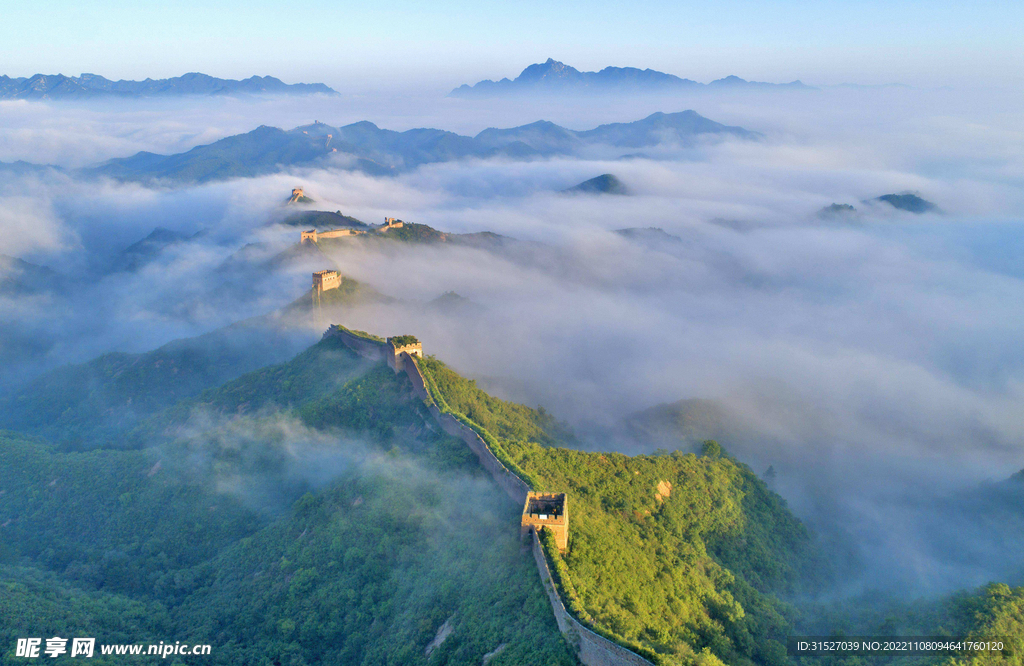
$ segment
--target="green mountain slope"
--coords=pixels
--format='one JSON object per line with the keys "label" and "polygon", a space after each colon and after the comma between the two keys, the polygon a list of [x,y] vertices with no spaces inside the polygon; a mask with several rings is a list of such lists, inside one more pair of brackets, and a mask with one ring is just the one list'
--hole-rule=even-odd
{"label": "green mountain slope", "polygon": [[[98,644],[110,643],[125,644],[141,641],[155,643],[172,634],[173,625],[164,605],[154,601],[138,600],[122,594],[99,590],[85,590],[70,584],[51,574],[46,574],[30,568],[0,565],[0,640],[4,641],[0,654],[0,665],[25,663],[25,657],[14,657],[17,638],[31,637],[94,637]],[[89,662],[102,665],[124,663],[125,656],[101,656],[98,648]]]}
{"label": "green mountain slope", "polygon": [[[492,664],[571,664],[575,661],[559,634],[531,558],[522,552],[514,526],[519,512],[483,474],[464,445],[428,425],[425,408],[406,381],[381,363],[369,364],[328,338],[289,362],[251,373],[182,403],[133,433],[141,449],[62,453],[44,442],[15,435],[0,436],[0,544],[19,544],[0,553],[0,582],[10,585],[17,615],[0,615],[0,641],[12,647],[26,615],[41,619],[34,631],[48,635],[72,625],[75,635],[96,635],[99,640],[177,640],[214,645],[213,663],[372,664],[478,664],[490,653]],[[80,599],[77,611],[61,615],[53,610],[55,590]],[[93,611],[127,608],[122,623],[108,627]],[[48,588],[37,583],[41,576],[54,580]]]}
{"label": "green mountain slope", "polygon": [[[0,663],[11,662],[14,639],[26,635],[94,635],[102,642],[176,640],[213,645],[211,664],[483,664],[573,664],[571,648],[559,633],[530,553],[518,540],[519,507],[508,501],[463,442],[442,432],[407,377],[352,353],[338,338],[327,337],[289,361],[259,369],[190,396],[136,425],[128,440],[135,450],[63,451],[40,439],[0,432],[0,614]],[[577,450],[574,435],[545,412],[493,398],[439,361],[428,357],[419,363],[437,403],[481,430],[496,453],[538,488],[569,493],[569,548],[563,556],[548,548],[562,597],[578,620],[660,664],[786,664],[784,640],[809,613],[779,600],[801,592],[801,577],[818,566],[808,534],[779,498],[748,469],[708,441],[700,455],[675,451],[638,456]],[[998,585],[919,608],[901,606],[866,620],[821,609],[813,614],[821,633],[863,626],[879,633],[898,616],[919,632],[955,631],[984,637],[1020,632],[1021,591]],[[640,425],[675,425],[690,412],[664,408]],[[1020,493],[999,488],[1009,501]]]}
{"label": "green mountain slope", "polygon": [[[217,575],[193,593],[179,611],[201,627],[209,628],[217,644],[232,641],[233,661],[245,663],[270,657],[300,664],[479,664],[486,654],[502,649],[494,664],[570,664],[574,662],[560,638],[535,573],[508,527],[517,512],[483,479],[467,484],[462,476],[434,475],[417,466],[392,461],[375,463],[343,478],[327,491],[298,501],[292,519],[280,522],[241,543],[210,564]],[[453,631],[436,649],[426,652],[446,623]]]}
{"label": "green mountain slope", "polygon": [[705,647],[728,663],[779,663],[784,657],[784,641],[790,625],[788,609],[773,596],[792,589],[802,564],[810,554],[809,538],[801,524],[747,467],[721,454],[719,447],[710,443],[702,457],[677,452],[664,455],[630,457],[613,453],[594,453],[556,447],[559,436],[546,414],[492,398],[437,360],[429,358],[419,364],[449,408],[490,432],[512,464],[534,480],[534,488],[568,493],[570,500],[570,545],[564,559],[555,555],[555,569],[563,571],[562,594],[577,618],[601,632],[667,663],[691,662]]}
{"label": "green mountain slope", "polygon": [[0,523],[9,561],[25,560],[42,569],[56,572],[85,587],[117,592],[149,594],[176,584],[174,577],[214,555],[226,545],[253,532],[258,526],[258,516],[234,497],[216,492],[214,480],[208,474],[192,474],[182,460],[153,449],[142,451],[98,451],[62,453],[45,442],[7,432],[0,435]]}
{"label": "green mountain slope", "polygon": [[293,214],[283,219],[280,223],[284,225],[298,227],[302,229],[309,229],[316,228],[322,230],[340,228],[350,228],[365,229],[371,226],[359,220],[343,214],[339,211],[335,212],[314,210]]}
{"label": "green mountain slope", "polygon": [[[111,352],[85,363],[60,367],[7,394],[0,394],[0,427],[45,437],[68,448],[125,447],[127,433],[151,417],[185,399],[270,363],[287,361],[307,344],[312,336],[302,330],[317,315],[309,292],[276,312],[240,322],[197,337],[177,340],[145,353]],[[324,317],[341,315],[350,306],[374,302],[391,302],[390,298],[363,283],[344,276],[340,288],[322,293],[320,307]]]}
{"label": "green mountain slope", "polygon": [[121,437],[143,420],[184,398],[273,361],[283,360],[296,352],[296,336],[267,319],[257,319],[224,328],[202,336],[174,341],[155,350],[143,353],[111,352],[86,363],[57,368],[8,395],[0,396],[0,427],[44,436],[72,448],[94,448],[98,446],[122,446]]}

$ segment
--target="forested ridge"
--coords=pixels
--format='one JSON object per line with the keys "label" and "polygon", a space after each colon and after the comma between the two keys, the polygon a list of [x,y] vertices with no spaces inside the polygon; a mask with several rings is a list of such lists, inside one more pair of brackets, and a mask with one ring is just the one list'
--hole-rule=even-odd
{"label": "forested ridge", "polygon": [[[182,398],[123,432],[115,449],[104,440],[91,450],[80,441],[58,443],[8,430],[0,435],[0,658],[11,664],[16,637],[95,636],[100,643],[180,641],[212,644],[211,661],[224,664],[482,664],[573,664],[576,660],[557,628],[531,556],[518,539],[519,508],[509,503],[464,444],[438,429],[406,377],[356,355],[330,336],[294,358]],[[480,426],[539,487],[570,494],[569,551],[552,559],[568,607],[584,623],[663,664],[784,664],[786,635],[808,623],[807,609],[799,605],[801,587],[820,567],[811,535],[757,476],[712,442],[697,453],[670,451],[640,456],[582,451],[569,429],[545,412],[493,398],[435,358],[419,363],[450,409]],[[996,584],[977,593],[960,595],[916,614],[919,628],[987,635],[1022,634],[1021,590]],[[820,627],[881,626],[877,618],[817,612]],[[94,427],[82,409],[81,433]],[[19,409],[44,408],[21,401]]]}
{"label": "forested ridge", "polygon": [[[491,652],[490,664],[576,663],[558,631],[531,559],[523,555],[514,525],[519,513],[486,478],[462,443],[424,425],[425,407],[385,364],[368,364],[329,338],[287,363],[259,370],[186,400],[141,425],[128,438],[138,449],[63,450],[41,439],[5,431],[0,440],[0,583],[9,592],[0,599],[0,656],[11,663],[17,636],[95,636],[99,642],[182,641],[213,644],[212,661],[227,664],[479,664]],[[453,630],[438,646],[426,651],[446,622]]]}

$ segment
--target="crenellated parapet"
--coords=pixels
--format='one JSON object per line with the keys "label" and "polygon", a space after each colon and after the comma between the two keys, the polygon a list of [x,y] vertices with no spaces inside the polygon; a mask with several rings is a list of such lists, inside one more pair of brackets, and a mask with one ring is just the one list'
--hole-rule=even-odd
{"label": "crenellated parapet", "polygon": [[340,273],[334,270],[324,270],[312,273],[312,287],[315,291],[320,292],[339,288],[341,284],[342,280]]}

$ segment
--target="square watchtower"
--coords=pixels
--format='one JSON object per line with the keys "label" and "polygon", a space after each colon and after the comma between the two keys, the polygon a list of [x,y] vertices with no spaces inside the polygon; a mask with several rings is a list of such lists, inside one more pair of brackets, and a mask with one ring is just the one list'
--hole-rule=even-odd
{"label": "square watchtower", "polygon": [[339,288],[341,284],[341,276],[337,271],[331,270],[325,270],[312,273],[312,288],[319,292]]}
{"label": "square watchtower", "polygon": [[532,530],[539,531],[543,529],[548,529],[552,531],[557,546],[560,552],[564,552],[567,548],[568,540],[568,510],[567,497],[565,493],[549,493],[529,492],[525,501],[521,524],[521,537],[527,537]]}
{"label": "square watchtower", "polygon": [[401,372],[403,368],[402,354],[406,354],[423,358],[422,345],[416,337],[411,335],[401,335],[387,338],[386,343],[385,354],[388,365],[397,373]]}

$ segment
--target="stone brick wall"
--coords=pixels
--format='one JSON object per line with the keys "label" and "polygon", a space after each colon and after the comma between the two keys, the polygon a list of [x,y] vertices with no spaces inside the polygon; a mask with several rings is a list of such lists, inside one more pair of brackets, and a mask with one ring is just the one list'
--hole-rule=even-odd
{"label": "stone brick wall", "polygon": [[[434,419],[445,432],[462,440],[474,452],[480,463],[492,476],[498,484],[517,504],[522,505],[525,501],[529,488],[525,482],[505,467],[476,432],[463,424],[449,414],[442,413],[435,405],[430,405],[430,410]],[[416,394],[423,399],[429,398],[424,379],[417,365],[408,353],[401,353],[402,367],[412,383]]]}
{"label": "stone brick wall", "polygon": [[352,229],[335,229],[317,233],[317,238],[330,238],[359,235],[366,232],[362,230]]}
{"label": "stone brick wall", "polygon": [[342,228],[344,229],[336,229],[319,232],[315,229],[300,232],[300,243],[306,243],[310,242],[317,243],[319,239],[326,238],[331,238],[360,235],[366,233],[365,230]]}
{"label": "stone brick wall", "polygon": [[544,587],[560,630],[575,650],[580,661],[585,666],[653,666],[652,662],[629,650],[597,634],[580,623],[568,613],[558,593],[550,572],[544,552],[535,530],[532,534],[532,551]]}
{"label": "stone brick wall", "polygon": [[377,360],[383,360],[386,354],[384,343],[373,341],[354,335],[343,329],[335,327],[331,327],[324,335],[324,337],[337,337],[347,346],[358,354],[366,358]]}

